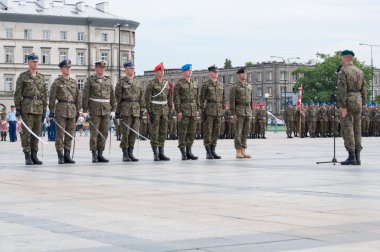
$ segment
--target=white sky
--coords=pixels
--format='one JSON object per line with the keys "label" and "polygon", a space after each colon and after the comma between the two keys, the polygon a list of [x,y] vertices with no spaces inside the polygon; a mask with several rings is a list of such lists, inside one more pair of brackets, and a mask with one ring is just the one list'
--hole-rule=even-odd
{"label": "white sky", "polygon": [[[163,62],[167,68],[178,68],[187,63],[193,63],[193,69],[204,69],[213,64],[223,67],[225,58],[231,58],[233,66],[240,66],[249,61],[256,62],[269,61],[271,54],[285,58],[299,56],[302,63],[312,59],[316,59],[316,52],[327,53],[331,54],[339,50],[350,49],[354,51],[358,59],[370,63],[370,47],[359,46],[359,42],[380,45],[380,0],[259,0],[194,0],[190,1],[160,0],[107,0],[110,4],[110,12],[123,18],[138,21],[140,25],[136,33],[136,70],[139,75],[145,70],[152,70],[158,63]],[[374,65],[380,67],[380,47],[373,49]],[[92,6],[103,0],[84,0]]]}

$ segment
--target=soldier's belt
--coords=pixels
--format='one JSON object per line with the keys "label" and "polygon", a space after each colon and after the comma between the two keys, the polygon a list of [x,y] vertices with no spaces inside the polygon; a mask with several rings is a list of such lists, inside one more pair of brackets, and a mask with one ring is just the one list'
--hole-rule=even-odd
{"label": "soldier's belt", "polygon": [[207,103],[214,103],[218,104],[222,103],[222,101],[218,100],[207,100]]}
{"label": "soldier's belt", "polygon": [[59,103],[73,104],[75,104],[75,102],[71,100],[58,100]]}
{"label": "soldier's belt", "polygon": [[23,96],[23,100],[43,100],[43,97],[37,96]]}
{"label": "soldier's belt", "polygon": [[103,103],[107,103],[111,101],[108,99],[100,99],[90,98],[91,102],[92,101]]}
{"label": "soldier's belt", "polygon": [[167,103],[167,101],[151,101],[152,104],[162,105],[166,105]]}
{"label": "soldier's belt", "polygon": [[125,102],[130,102],[137,103],[140,101],[137,99],[123,99],[120,101]]}
{"label": "soldier's belt", "polygon": [[236,102],[236,105],[246,106],[250,106],[250,102]]}

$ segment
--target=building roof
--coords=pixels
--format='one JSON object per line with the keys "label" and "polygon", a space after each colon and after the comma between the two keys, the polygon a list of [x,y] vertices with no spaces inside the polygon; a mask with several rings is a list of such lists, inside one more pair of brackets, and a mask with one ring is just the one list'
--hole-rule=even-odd
{"label": "building roof", "polygon": [[[130,28],[137,28],[140,24],[137,22],[125,19],[112,14],[107,11],[108,7],[108,2],[101,2],[95,7],[90,6],[81,1],[75,4],[71,3],[67,3],[67,1],[59,0],[26,1],[24,0],[0,0],[0,17],[1,21],[12,21],[38,23],[46,23],[46,21],[53,20],[53,23],[61,23],[66,24],[67,19],[76,20],[71,24],[78,24],[78,19],[89,21],[99,21],[97,22],[89,22],[96,27],[100,22],[102,26],[109,26],[110,23],[113,27],[116,23],[122,24],[128,24]],[[15,20],[11,20],[13,16]]]}

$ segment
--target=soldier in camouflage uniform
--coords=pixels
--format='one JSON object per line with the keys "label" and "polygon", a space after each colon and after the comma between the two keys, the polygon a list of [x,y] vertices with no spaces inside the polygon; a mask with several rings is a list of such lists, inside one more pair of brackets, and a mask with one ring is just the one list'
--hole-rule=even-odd
{"label": "soldier in camouflage uniform", "polygon": [[232,139],[234,138],[233,127],[233,120],[230,109],[229,104],[225,103],[225,105],[226,109],[224,114],[225,128],[224,127],[225,134],[225,138],[228,139]]}
{"label": "soldier in camouflage uniform", "polygon": [[306,132],[305,126],[306,122],[306,116],[305,112],[304,107],[305,106],[301,105],[299,106],[298,106],[295,113],[295,117],[298,118],[298,122],[297,131],[298,131],[300,135],[298,136],[301,138],[305,138]]}
{"label": "soldier in camouflage uniform", "polygon": [[292,104],[291,101],[288,101],[288,106],[284,113],[284,119],[286,124],[286,128],[287,138],[293,138],[292,135],[293,130],[294,132],[294,120],[295,112]]}
{"label": "soldier in camouflage uniform", "polygon": [[169,114],[169,131],[170,139],[172,140],[176,140],[177,138],[177,116],[176,112],[174,108],[174,104],[173,103],[172,108]]}
{"label": "soldier in camouflage uniform", "polygon": [[192,152],[192,147],[196,133],[197,123],[196,125],[197,112],[200,107],[199,100],[199,94],[197,84],[191,79],[192,73],[192,64],[185,64],[181,69],[183,76],[183,78],[178,81],[174,88],[174,100],[175,108],[177,112],[177,119],[179,122],[178,130],[179,136],[178,135],[179,146],[178,146],[181,152],[182,160],[189,160],[187,159],[195,160],[199,157],[194,156]]}
{"label": "soldier in camouflage uniform", "polygon": [[224,114],[225,105],[225,98],[224,87],[222,83],[218,81],[219,72],[217,67],[215,65],[208,68],[209,74],[210,79],[203,83],[201,90],[200,97],[200,103],[202,110],[202,117],[205,118],[204,123],[204,144],[206,151],[206,159],[221,159],[221,157],[215,151],[215,150],[220,132],[221,123],[221,119]]}
{"label": "soldier in camouflage uniform", "polygon": [[[71,70],[71,60],[63,60],[59,65],[62,75],[55,79],[51,86],[49,102],[49,118],[55,118],[56,123],[60,125],[63,129],[73,136],[76,129],[76,118],[79,117],[79,112],[81,108],[81,99],[77,83],[74,79],[70,78]],[[75,163],[75,161],[71,159],[70,152],[73,139],[68,135],[59,127],[57,127],[56,134],[56,140],[55,145],[58,156],[58,164],[71,163]]]}
{"label": "soldier in camouflage uniform", "polygon": [[[143,89],[139,81],[135,77],[135,66],[133,62],[124,62],[125,76],[118,81],[115,89],[115,93],[117,104],[116,117],[121,118],[122,134],[122,139],[120,144],[123,154],[123,162],[131,162],[129,161],[137,162],[138,160],[133,154],[136,137],[139,136],[135,133],[140,131],[140,118],[143,114],[145,109],[145,102]],[[135,132],[131,130],[132,128]]]}
{"label": "soldier in camouflage uniform", "polygon": [[310,104],[306,114],[306,116],[308,124],[309,134],[311,138],[315,138],[316,124],[317,115],[316,114],[316,110],[314,104],[314,102],[310,102]]}
{"label": "soldier in camouflage uniform", "polygon": [[255,137],[256,139],[256,117],[257,113],[256,109],[256,105],[252,105],[252,115],[250,131],[250,138],[254,139]]}
{"label": "soldier in camouflage uniform", "polygon": [[115,136],[116,134],[116,139],[117,141],[121,141],[121,138],[122,128],[120,124],[120,119],[114,118],[114,122],[116,129]]}
{"label": "soldier in camouflage uniform", "polygon": [[231,113],[234,117],[235,129],[235,136],[234,143],[236,151],[236,158],[251,158],[251,156],[246,153],[247,143],[247,139],[249,132],[252,114],[252,87],[246,83],[247,75],[245,68],[240,68],[237,72],[239,79],[239,81],[234,84],[230,91],[230,105]]}
{"label": "soldier in camouflage uniform", "polygon": [[341,52],[343,65],[338,74],[338,83],[337,102],[341,115],[341,123],[343,131],[343,136],[345,147],[349,155],[346,161],[341,162],[342,165],[361,165],[360,154],[362,149],[361,140],[361,118],[362,106],[366,103],[367,93],[364,74],[360,69],[353,65],[353,57],[355,56],[353,52],[348,50]]}
{"label": "soldier in camouflage uniform", "polygon": [[369,132],[370,116],[370,111],[367,104],[364,104],[362,110],[362,136],[366,136],[367,137],[369,136]]}
{"label": "soldier in camouflage uniform", "polygon": [[257,115],[256,113],[256,118],[258,121],[258,138],[266,139],[265,135],[267,124],[267,112],[264,105],[261,105],[259,108]]}
{"label": "soldier in camouflage uniform", "polygon": [[113,118],[115,115],[115,111],[117,106],[111,78],[105,75],[106,61],[97,61],[95,64],[95,68],[96,74],[89,77],[84,86],[82,101],[83,112],[88,113],[89,114],[90,130],[90,149],[92,153],[92,163],[105,162],[110,162],[103,155],[108,135],[110,116]]}
{"label": "soldier in camouflage uniform", "polygon": [[[39,57],[34,54],[27,56],[29,69],[25,72],[21,73],[16,82],[16,89],[14,95],[14,100],[16,108],[16,117],[22,117],[24,122],[37,136],[41,135],[41,126],[46,114],[47,100],[47,92],[44,77],[42,74],[37,71]],[[21,142],[24,154],[25,154],[25,164],[30,165],[35,164],[40,165],[43,163],[37,158],[39,140],[33,136],[31,134],[23,125],[21,136]]]}
{"label": "soldier in camouflage uniform", "polygon": [[152,125],[150,135],[150,141],[154,156],[154,161],[168,161],[171,159],[165,155],[164,150],[164,145],[168,132],[168,120],[169,112],[172,108],[172,89],[171,85],[168,81],[164,79],[164,65],[161,63],[155,67],[154,71],[156,74],[156,78],[155,78],[149,82],[145,92],[145,97],[146,107],[149,113]]}
{"label": "soldier in camouflage uniform", "polygon": [[328,128],[329,118],[328,120],[329,115],[329,111],[327,106],[326,103],[323,102],[319,112],[320,116],[319,119],[320,117],[321,132],[321,136],[323,137],[327,137],[328,135]]}

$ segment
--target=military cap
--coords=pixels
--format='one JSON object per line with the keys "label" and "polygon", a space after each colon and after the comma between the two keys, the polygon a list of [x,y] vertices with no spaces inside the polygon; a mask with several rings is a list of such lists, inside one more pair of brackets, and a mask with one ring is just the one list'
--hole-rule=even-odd
{"label": "military cap", "polygon": [[208,71],[211,72],[218,72],[218,69],[216,65],[211,65],[213,66],[208,67]]}
{"label": "military cap", "polygon": [[27,60],[30,61],[39,61],[39,58],[36,54],[32,53],[33,54],[30,54],[27,56]]}
{"label": "military cap", "polygon": [[154,69],[154,72],[161,71],[159,70],[164,70],[164,68],[165,68],[163,63],[158,64]]}
{"label": "military cap", "polygon": [[313,105],[314,105],[314,102],[311,102],[308,104]]}
{"label": "military cap", "polygon": [[62,62],[60,62],[58,66],[61,68],[67,67],[71,67],[71,60],[68,60],[67,59],[63,60]]}
{"label": "military cap", "polygon": [[245,67],[242,67],[237,70],[237,74],[245,73]]}
{"label": "military cap", "polygon": [[96,61],[95,63],[95,67],[99,67],[98,66],[102,67],[106,67],[107,66],[107,62],[103,60],[99,60],[101,61]]}
{"label": "military cap", "polygon": [[323,102],[321,102],[320,105],[322,105],[322,106],[326,104]]}
{"label": "military cap", "polygon": [[341,52],[341,56],[345,56],[350,55],[354,57],[355,55],[353,51],[349,50],[345,50]]}
{"label": "military cap", "polygon": [[128,62],[127,62],[123,64],[124,68],[135,68],[134,62],[130,61]]}
{"label": "military cap", "polygon": [[192,64],[186,64],[182,66],[181,69],[182,72],[186,71],[190,69],[192,69]]}

